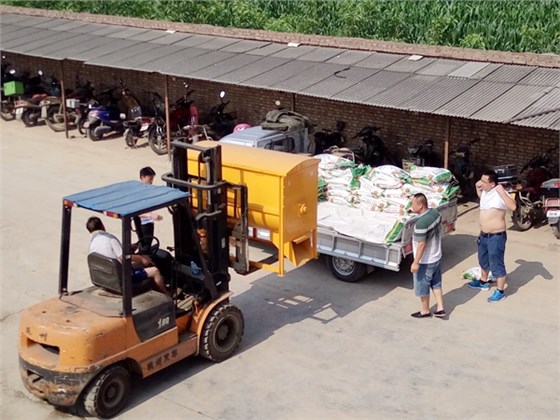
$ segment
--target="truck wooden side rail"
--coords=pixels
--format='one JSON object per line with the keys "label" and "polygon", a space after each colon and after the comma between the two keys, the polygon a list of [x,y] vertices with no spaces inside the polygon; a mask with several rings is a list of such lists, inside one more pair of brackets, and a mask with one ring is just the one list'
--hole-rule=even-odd
{"label": "truck wooden side rail", "polygon": [[[401,240],[388,245],[370,242],[344,235],[330,229],[318,226],[318,243],[317,247],[318,253],[326,255],[329,268],[334,276],[340,280],[348,282],[355,282],[359,280],[367,273],[373,271],[375,266],[393,271],[399,271],[401,263],[406,257],[412,253],[412,237],[416,218],[414,217],[408,220],[403,227]],[[453,200],[437,207],[442,217],[442,234],[446,235],[454,230],[457,217],[457,201]]]}

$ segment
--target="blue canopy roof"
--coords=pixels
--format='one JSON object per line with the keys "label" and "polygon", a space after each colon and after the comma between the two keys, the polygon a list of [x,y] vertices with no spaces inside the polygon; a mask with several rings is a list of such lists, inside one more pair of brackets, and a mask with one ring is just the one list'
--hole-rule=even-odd
{"label": "blue canopy roof", "polygon": [[71,201],[75,205],[95,211],[100,212],[109,212],[117,214],[119,217],[134,216],[140,214],[146,210],[171,205],[182,199],[187,198],[190,194],[177,189],[164,186],[158,186],[142,183],[138,181],[125,181],[63,197],[63,200]]}

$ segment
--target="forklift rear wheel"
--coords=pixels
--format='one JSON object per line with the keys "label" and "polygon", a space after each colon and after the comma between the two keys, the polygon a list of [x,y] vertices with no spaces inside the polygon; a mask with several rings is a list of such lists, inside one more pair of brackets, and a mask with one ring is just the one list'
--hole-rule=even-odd
{"label": "forklift rear wheel", "polygon": [[349,282],[356,282],[362,279],[367,271],[366,265],[362,263],[356,262],[346,258],[336,257],[332,256],[328,256],[328,266],[332,274],[338,279],[342,281]]}
{"label": "forklift rear wheel", "polygon": [[236,307],[228,303],[222,303],[213,309],[209,315],[202,330],[200,347],[200,354],[204,357],[215,362],[220,362],[230,357],[235,351],[239,345],[244,331],[244,320],[241,311]]}
{"label": "forklift rear wheel", "polygon": [[130,377],[129,373],[123,366],[117,365],[113,365],[103,371],[89,384],[84,393],[84,408],[90,415],[101,418],[111,418],[121,411],[127,404],[130,388]]}

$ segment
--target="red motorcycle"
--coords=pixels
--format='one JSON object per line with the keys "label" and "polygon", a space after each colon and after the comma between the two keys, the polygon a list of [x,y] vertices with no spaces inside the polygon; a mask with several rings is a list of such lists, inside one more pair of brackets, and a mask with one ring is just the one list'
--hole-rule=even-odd
{"label": "red motorcycle", "polygon": [[[199,122],[198,111],[197,107],[193,103],[194,101],[188,98],[194,91],[188,91],[188,84],[184,83],[185,94],[180,98],[171,106],[169,113],[171,137],[185,137],[189,135],[183,128],[188,125],[193,126],[197,126]],[[152,125],[148,131],[148,141],[152,149],[156,154],[161,155],[167,154],[167,133],[165,121],[165,107],[164,102],[160,95],[156,92],[151,92],[153,102],[156,112],[156,122]]]}
{"label": "red motorcycle", "polygon": [[521,231],[526,231],[536,224],[545,220],[550,206],[556,208],[558,204],[556,198],[550,195],[552,194],[558,196],[558,191],[551,191],[544,183],[557,175],[558,169],[553,167],[558,160],[558,146],[554,146],[544,153],[535,156],[528,162],[523,167],[520,174],[527,173],[524,180],[518,185],[515,193],[516,209],[512,214],[512,221],[515,227]]}

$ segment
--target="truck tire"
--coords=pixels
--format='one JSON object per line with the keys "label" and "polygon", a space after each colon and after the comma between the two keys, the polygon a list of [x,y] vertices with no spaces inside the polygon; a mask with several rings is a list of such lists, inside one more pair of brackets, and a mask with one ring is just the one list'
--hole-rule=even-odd
{"label": "truck tire", "polygon": [[104,370],[96,377],[92,381],[87,387],[84,392],[83,402],[85,410],[92,416],[102,418],[111,418],[120,412],[126,405],[128,400],[130,389],[130,374],[123,366],[117,365],[112,365]]}
{"label": "truck tire", "polygon": [[357,282],[363,278],[367,271],[366,265],[362,263],[356,262],[346,258],[331,256],[329,255],[327,259],[328,266],[332,274],[338,279],[345,282]]}
{"label": "truck tire", "polygon": [[221,303],[211,311],[206,320],[201,333],[200,342],[200,354],[204,357],[215,362],[220,362],[227,359],[233,354],[240,344],[244,331],[244,320],[241,311],[233,305],[228,303]]}

